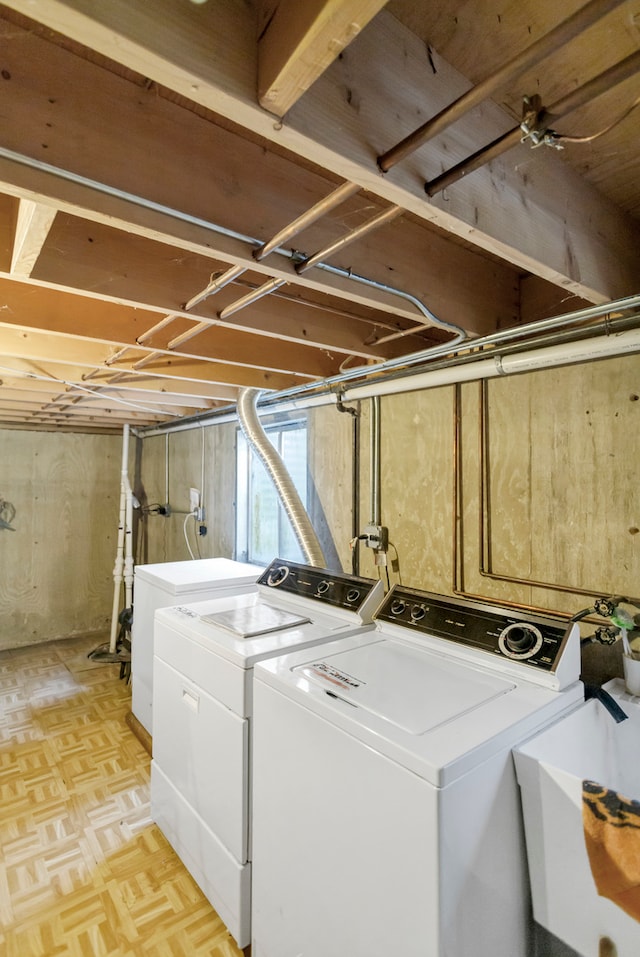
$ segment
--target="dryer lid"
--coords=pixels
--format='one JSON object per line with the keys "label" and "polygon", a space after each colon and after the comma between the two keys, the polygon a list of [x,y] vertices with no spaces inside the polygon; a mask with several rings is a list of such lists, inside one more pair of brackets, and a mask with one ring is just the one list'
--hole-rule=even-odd
{"label": "dryer lid", "polygon": [[293,669],[323,688],[327,693],[381,718],[409,734],[420,735],[434,730],[465,715],[514,690],[515,686],[511,681],[397,642],[385,640],[326,656]]}

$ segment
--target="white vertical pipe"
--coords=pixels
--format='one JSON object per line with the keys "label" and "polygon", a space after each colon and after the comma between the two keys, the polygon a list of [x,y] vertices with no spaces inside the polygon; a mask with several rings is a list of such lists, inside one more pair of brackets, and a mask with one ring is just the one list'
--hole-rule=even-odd
{"label": "white vertical pipe", "polygon": [[114,589],[113,598],[109,649],[110,653],[115,653],[117,640],[121,585],[123,580],[125,531],[127,520],[127,491],[126,487],[128,483],[127,472],[128,460],[129,424],[124,424],[123,429],[122,464],[121,469],[120,494],[119,521],[115,563],[113,571]]}

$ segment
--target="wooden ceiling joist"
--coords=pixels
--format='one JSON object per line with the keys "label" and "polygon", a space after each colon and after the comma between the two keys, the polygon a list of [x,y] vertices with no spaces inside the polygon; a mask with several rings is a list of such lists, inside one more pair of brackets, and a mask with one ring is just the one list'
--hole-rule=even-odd
{"label": "wooden ceiling joist", "polygon": [[[416,125],[468,87],[467,81],[437,56],[425,57],[424,43],[383,10],[288,112],[286,124],[277,124],[257,103],[254,85],[257,57],[252,7],[239,2],[214,2],[198,7],[159,0],[150,9],[144,0],[113,0],[97,9],[91,0],[32,0],[28,13],[37,20],[239,124],[387,200],[501,258],[591,301],[605,301],[635,292],[639,260],[638,228],[555,156],[519,148],[519,153],[476,172],[445,197],[427,201],[422,184],[479,141],[487,141],[503,132],[509,117],[496,106],[483,109],[480,117],[466,118],[450,136],[431,144],[428,159],[420,152],[382,178],[374,159]],[[10,0],[6,5],[20,10],[21,0]],[[580,211],[589,207],[589,229]],[[528,216],[519,215],[523,202]]]}
{"label": "wooden ceiling joist", "polygon": [[385,4],[386,0],[319,0],[262,0],[258,14],[258,100],[263,107],[281,118]]}

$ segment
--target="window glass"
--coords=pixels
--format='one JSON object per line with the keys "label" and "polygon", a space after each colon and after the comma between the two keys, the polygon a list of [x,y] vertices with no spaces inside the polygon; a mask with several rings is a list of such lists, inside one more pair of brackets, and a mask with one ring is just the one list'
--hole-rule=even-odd
{"label": "window glass", "polygon": [[[238,559],[265,565],[277,556],[295,561],[303,561],[303,556],[285,511],[280,502],[274,486],[261,460],[248,446],[242,432],[237,430],[237,493],[236,554]],[[294,422],[267,428],[267,436],[281,456],[305,507],[307,506],[307,434],[306,423]]]}

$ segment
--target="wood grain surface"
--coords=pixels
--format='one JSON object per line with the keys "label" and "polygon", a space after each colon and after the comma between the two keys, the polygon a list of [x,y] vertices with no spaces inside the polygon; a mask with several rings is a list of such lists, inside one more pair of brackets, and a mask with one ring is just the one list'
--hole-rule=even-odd
{"label": "wood grain surface", "polygon": [[240,957],[241,951],[150,817],[149,788],[150,757],[124,721],[130,709],[130,687],[119,678],[119,665],[95,663],[86,654],[96,645],[93,639],[75,638],[0,653],[0,802],[0,953],[5,957],[177,957]]}

